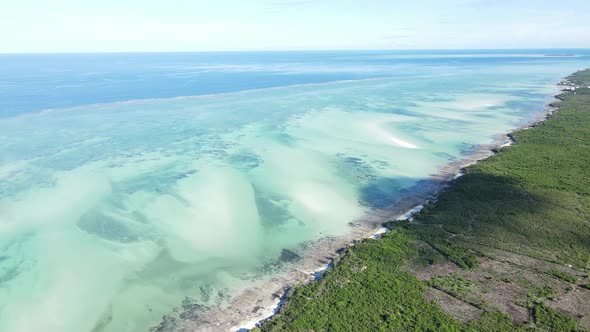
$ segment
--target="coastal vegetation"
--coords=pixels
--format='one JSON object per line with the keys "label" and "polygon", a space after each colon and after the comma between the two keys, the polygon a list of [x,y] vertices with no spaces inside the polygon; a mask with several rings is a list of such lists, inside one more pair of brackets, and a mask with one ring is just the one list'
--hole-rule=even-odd
{"label": "coastal vegetation", "polygon": [[499,149],[497,154],[466,169],[463,176],[411,220],[388,222],[390,231],[377,240],[367,239],[344,250],[330,271],[322,279],[290,290],[287,302],[274,317],[259,326],[262,331],[576,331],[590,329],[590,296],[588,272],[590,265],[590,87],[590,69],[573,74],[566,82],[577,88],[559,96],[560,101],[553,104],[560,109],[545,121],[511,134],[517,144]]}

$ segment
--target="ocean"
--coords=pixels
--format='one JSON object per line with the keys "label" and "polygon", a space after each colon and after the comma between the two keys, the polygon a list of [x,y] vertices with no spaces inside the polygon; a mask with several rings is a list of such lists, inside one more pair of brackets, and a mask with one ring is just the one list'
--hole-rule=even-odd
{"label": "ocean", "polygon": [[477,51],[363,51],[293,52],[58,54],[3,54],[0,62],[0,331],[93,332],[147,331],[183,308],[223,308],[243,289],[284,272],[294,254],[312,242],[351,233],[351,223],[361,222],[374,211],[390,209],[421,182],[430,178],[448,164],[458,162],[484,145],[495,143],[501,135],[539,117],[558,90],[555,84],[574,71],[590,67],[590,50],[481,50]]}

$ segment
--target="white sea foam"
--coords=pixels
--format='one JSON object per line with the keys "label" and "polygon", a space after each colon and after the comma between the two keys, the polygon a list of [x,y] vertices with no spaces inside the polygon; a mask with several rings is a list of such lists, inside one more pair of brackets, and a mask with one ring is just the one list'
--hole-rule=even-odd
{"label": "white sea foam", "polygon": [[414,149],[418,148],[417,146],[413,144],[397,138],[393,137],[391,137],[391,140],[396,144],[402,147],[407,148]]}

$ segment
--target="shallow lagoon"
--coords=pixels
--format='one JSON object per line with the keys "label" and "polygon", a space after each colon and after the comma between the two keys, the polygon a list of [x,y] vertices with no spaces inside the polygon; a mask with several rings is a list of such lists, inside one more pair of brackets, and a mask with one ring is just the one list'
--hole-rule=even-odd
{"label": "shallow lagoon", "polygon": [[[52,77],[69,80],[53,72],[30,82],[13,78],[12,88],[2,91],[4,107],[0,125],[0,331],[146,331],[187,297],[194,303],[210,306],[226,303],[237,290],[280,270],[272,267],[284,248],[293,249],[309,241],[350,232],[349,222],[360,220],[374,208],[388,208],[408,188],[436,173],[442,166],[465,157],[478,145],[492,143],[498,136],[537,117],[557,90],[554,84],[563,76],[590,65],[588,54],[573,58],[545,57],[533,51],[526,54],[478,53],[445,54],[352,53],[275,55],[274,61],[255,62],[253,55],[214,61],[197,54],[191,67],[188,54],[167,61],[151,57],[135,70],[159,68],[148,90],[125,89],[125,80],[117,79],[118,67],[99,75],[102,79],[112,74],[114,83],[97,86],[95,80],[82,81],[70,92],[55,92]],[[185,72],[177,95],[192,86],[197,96],[156,98],[158,79]],[[47,107],[19,100],[18,87],[46,97]],[[213,94],[193,82],[208,79],[220,89]],[[56,107],[52,98],[70,93],[70,106]],[[104,104],[101,94],[111,93],[118,86],[119,101]],[[77,100],[79,91],[93,90],[99,95]],[[253,89],[241,92],[250,78]]]}

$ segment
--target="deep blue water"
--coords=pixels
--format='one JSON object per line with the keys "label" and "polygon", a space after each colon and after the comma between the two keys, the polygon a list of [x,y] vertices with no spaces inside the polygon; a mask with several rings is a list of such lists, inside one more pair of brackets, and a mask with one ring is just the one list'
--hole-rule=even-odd
{"label": "deep blue water", "polygon": [[[274,52],[175,53],[56,54],[0,54],[0,117],[12,116],[32,111],[128,100],[211,94],[299,84],[318,83],[379,77],[403,77],[409,75],[427,75],[435,69],[442,70],[447,67],[475,68],[511,63],[515,66],[523,64],[547,64],[579,61],[583,58],[590,58],[590,50],[535,50],[391,51]],[[544,57],[549,54],[573,54],[577,57]]]}

